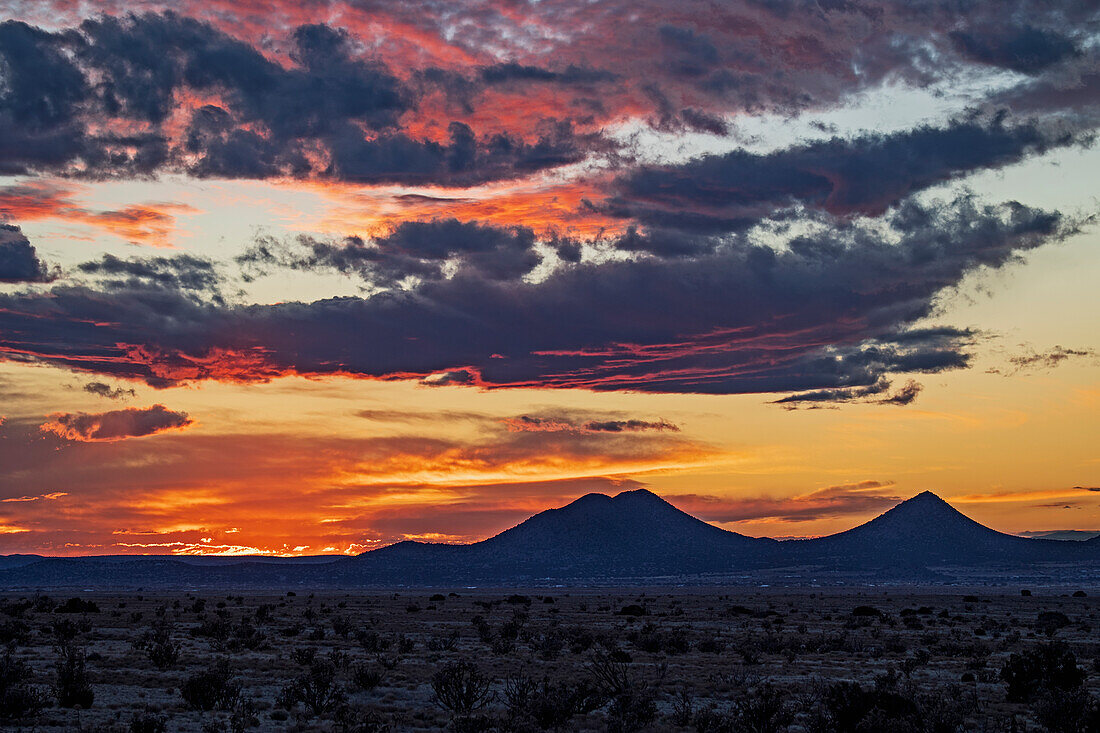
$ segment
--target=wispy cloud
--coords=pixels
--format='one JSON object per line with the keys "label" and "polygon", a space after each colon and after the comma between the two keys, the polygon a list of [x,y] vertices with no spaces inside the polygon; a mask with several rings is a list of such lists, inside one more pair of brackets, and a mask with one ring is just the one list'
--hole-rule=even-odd
{"label": "wispy cloud", "polygon": [[885,511],[904,499],[895,492],[893,481],[864,480],[859,482],[831,486],[788,498],[756,497],[721,497],[710,495],[685,494],[668,497],[677,506],[706,520],[721,523],[765,521],[787,523],[814,521],[825,518],[861,515]]}

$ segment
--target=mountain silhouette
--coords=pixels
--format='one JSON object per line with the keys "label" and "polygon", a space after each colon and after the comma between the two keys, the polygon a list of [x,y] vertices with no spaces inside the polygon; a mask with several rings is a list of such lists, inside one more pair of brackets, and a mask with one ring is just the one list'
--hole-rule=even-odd
{"label": "mountain silhouette", "polygon": [[929,491],[923,492],[864,524],[833,535],[813,539],[784,541],[746,536],[716,527],[684,512],[648,490],[632,490],[613,496],[590,493],[560,508],[546,510],[489,539],[464,545],[404,541],[350,558],[247,558],[209,562],[165,556],[107,556],[83,558],[40,558],[36,556],[0,557],[0,586],[7,588],[82,587],[175,587],[338,588],[446,585],[516,585],[560,582],[619,584],[675,582],[754,582],[754,578],[797,584],[800,578],[831,578],[839,584],[872,574],[876,579],[906,582],[953,582],[952,573],[979,567],[1008,578],[1036,572],[1052,582],[1078,582],[1100,571],[1100,538],[1079,542],[1026,538],[1001,533],[972,520]]}
{"label": "mountain silhouette", "polygon": [[768,539],[755,539],[713,526],[680,510],[650,491],[639,489],[620,493],[613,497],[601,494],[589,494],[563,507],[542,512],[514,527],[478,544],[481,551],[519,563],[534,572],[541,566],[546,572],[580,566],[634,575],[655,574],[662,575],[709,572],[732,567],[757,564],[778,542]]}
{"label": "mountain silhouette", "polygon": [[461,546],[406,542],[361,554],[358,559],[378,574],[393,575],[396,566],[405,574],[431,563],[431,570],[419,570],[436,576],[445,571],[449,576],[468,582],[506,577],[520,579],[593,576],[626,577],[674,576],[732,571],[738,568],[755,567],[771,557],[777,540],[750,538],[709,524],[682,511],[649,490],[638,489],[611,496],[595,493],[585,495],[565,506],[540,512],[514,527],[481,542]]}
{"label": "mountain silhouette", "polygon": [[829,560],[852,567],[951,565],[961,566],[1061,560],[1084,556],[1074,545],[1062,541],[1025,538],[999,532],[983,525],[963,514],[932,492],[925,491],[901,503],[869,522],[836,534],[798,543],[797,556]]}

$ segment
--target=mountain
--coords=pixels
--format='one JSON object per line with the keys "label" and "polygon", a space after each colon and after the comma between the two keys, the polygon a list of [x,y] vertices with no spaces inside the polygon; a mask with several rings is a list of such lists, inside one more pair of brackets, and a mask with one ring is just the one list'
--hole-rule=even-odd
{"label": "mountain", "polygon": [[839,583],[867,580],[932,583],[953,582],[957,573],[977,568],[1006,579],[1031,574],[1051,582],[1096,581],[1100,575],[1100,537],[1080,542],[1025,538],[998,532],[970,519],[930,492],[923,492],[866,523],[838,534],[807,540],[778,541],[752,538],[710,525],[686,513],[649,491],[635,490],[612,496],[591,493],[561,508],[546,510],[487,540],[462,546],[406,541],[348,558],[242,558],[205,562],[169,556],[115,556],[80,558],[43,558],[31,556],[0,557],[0,588],[82,587],[87,588],[335,588],[470,585],[531,585],[555,582],[618,584],[677,582],[773,583],[796,584],[824,579]]}
{"label": "mountain", "polygon": [[589,568],[617,574],[656,575],[713,572],[754,565],[766,558],[778,543],[769,539],[755,539],[713,526],[680,510],[650,491],[640,489],[621,493],[613,497],[600,494],[589,494],[564,507],[541,512],[517,526],[478,544],[491,557],[505,557],[516,563],[540,567],[549,572],[575,568]]}
{"label": "mountain", "polygon": [[1046,531],[1038,531],[1022,532],[1018,535],[1030,538],[1037,538],[1067,541],[1083,541],[1093,539],[1100,536],[1100,532],[1096,531],[1080,530],[1048,530]]}
{"label": "mountain", "polygon": [[658,577],[726,573],[766,564],[780,543],[770,539],[755,539],[710,525],[680,510],[648,490],[632,490],[613,496],[588,494],[563,507],[546,510],[487,540],[462,546],[407,542],[364,553],[356,558],[363,577],[399,579],[412,576],[448,577],[461,582],[492,582],[554,578]]}
{"label": "mountain", "polygon": [[1070,560],[1083,558],[1092,553],[1081,553],[1080,547],[1056,540],[1025,538],[999,532],[974,521],[931,492],[925,491],[903,502],[869,522],[833,535],[797,543],[794,549],[797,557],[848,567],[919,566],[940,565],[964,566]]}

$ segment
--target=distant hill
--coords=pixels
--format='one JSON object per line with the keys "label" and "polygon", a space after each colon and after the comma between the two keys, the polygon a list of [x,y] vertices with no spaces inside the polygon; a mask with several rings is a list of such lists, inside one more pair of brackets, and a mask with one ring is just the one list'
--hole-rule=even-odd
{"label": "distant hill", "polygon": [[767,564],[779,543],[770,539],[756,539],[718,528],[683,512],[647,490],[633,490],[616,495],[588,494],[565,506],[540,512],[514,527],[484,541],[467,545],[442,545],[409,541],[364,553],[355,558],[356,567],[340,568],[362,582],[381,579],[396,583],[412,578],[469,583],[533,581],[551,578],[638,578],[726,573]]}
{"label": "distant hill", "polygon": [[771,557],[779,543],[774,540],[752,538],[713,526],[680,510],[650,491],[640,489],[621,493],[613,497],[600,494],[589,494],[564,507],[541,512],[517,526],[478,544],[487,558],[503,558],[534,573],[549,575],[572,569],[599,570],[604,573],[631,575],[675,575],[726,571],[743,567],[752,567]]}
{"label": "distant hill", "polygon": [[515,585],[551,583],[750,582],[752,578],[774,578],[791,584],[810,576],[844,583],[858,577],[907,582],[952,582],[952,569],[985,568],[1020,576],[1042,565],[1052,567],[1053,577],[1100,580],[1100,537],[1080,542],[1027,538],[1001,533],[973,521],[930,492],[920,493],[871,521],[841,533],[815,539],[783,541],[752,538],[710,525],[680,510],[648,490],[634,490],[611,496],[590,493],[561,508],[546,510],[487,540],[463,546],[405,541],[353,557],[199,559],[162,556],[116,556],[85,558],[0,557],[0,588],[97,587],[341,588],[446,585]]}
{"label": "distant hill", "polygon": [[795,556],[843,567],[872,567],[950,565],[958,566],[1060,561],[1091,557],[1093,553],[1083,552],[1081,547],[1054,540],[1024,538],[999,532],[974,521],[931,492],[924,491],[867,523],[837,534],[797,543]]}
{"label": "distant hill", "polygon": [[1033,531],[1016,533],[1020,536],[1031,538],[1038,538],[1063,541],[1083,541],[1092,539],[1100,536],[1100,531],[1074,530],[1049,530],[1045,531]]}

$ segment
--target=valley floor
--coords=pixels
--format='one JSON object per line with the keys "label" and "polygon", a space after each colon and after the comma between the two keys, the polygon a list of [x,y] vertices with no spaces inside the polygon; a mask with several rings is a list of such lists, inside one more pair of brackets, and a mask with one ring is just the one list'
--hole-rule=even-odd
{"label": "valley floor", "polygon": [[604,730],[761,731],[1088,730],[1100,720],[1095,698],[1100,689],[1100,596],[1063,590],[963,591],[873,588],[823,591],[639,589],[543,589],[531,591],[466,589],[342,594],[91,593],[0,598],[0,636],[9,649],[0,666],[0,725],[37,731],[426,730]]}

